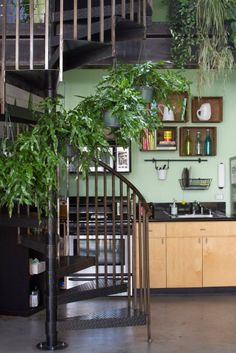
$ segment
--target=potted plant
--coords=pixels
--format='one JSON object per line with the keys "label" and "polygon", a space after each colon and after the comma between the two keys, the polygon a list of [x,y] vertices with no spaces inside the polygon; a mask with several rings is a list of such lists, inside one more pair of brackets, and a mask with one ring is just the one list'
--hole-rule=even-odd
{"label": "potted plant", "polygon": [[[108,87],[121,87],[121,89],[125,86],[134,89],[141,94],[141,87],[148,87],[152,89],[153,93],[153,99],[158,102],[160,101],[169,103],[169,98],[172,93],[189,91],[190,82],[179,72],[165,68],[166,62],[162,61],[154,62],[149,61],[141,64],[129,65],[119,64],[112,68],[104,78],[100,84],[101,88]],[[149,102],[144,98],[146,104]]]}

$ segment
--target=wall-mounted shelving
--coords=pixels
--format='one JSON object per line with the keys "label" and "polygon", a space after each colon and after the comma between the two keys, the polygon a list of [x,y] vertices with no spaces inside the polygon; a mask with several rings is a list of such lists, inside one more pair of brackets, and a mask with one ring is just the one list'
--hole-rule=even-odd
{"label": "wall-mounted shelving", "polygon": [[179,179],[179,181],[180,185],[183,190],[205,190],[209,189],[212,179],[206,178],[193,178],[191,179]]}
{"label": "wall-mounted shelving", "polygon": [[[208,96],[204,97],[192,97],[192,107],[191,112],[192,122],[197,123],[219,123],[223,121],[223,97],[219,96]],[[207,104],[205,103],[209,103],[211,108],[211,114],[210,119],[204,122],[203,120],[199,120],[198,115],[197,117],[197,112],[203,104]]]}
{"label": "wall-mounted shelving", "polygon": [[[192,127],[187,126],[189,127],[181,127],[180,130],[180,139],[179,152],[180,156],[190,156],[186,154],[185,147],[185,143],[187,135],[187,131],[189,130],[193,148],[192,147],[192,152],[191,156],[195,157],[198,156],[195,152],[194,147],[196,142],[197,132],[199,131],[201,134],[202,147],[204,143],[206,137],[207,129],[209,129],[210,135],[212,142],[212,151],[211,156],[215,156],[216,155],[217,147],[217,128],[215,127],[204,126],[204,127]],[[200,154],[204,156],[204,153]],[[201,149],[204,150],[204,148]],[[209,156],[208,154],[207,157]]]}
{"label": "wall-mounted shelving", "polygon": [[147,131],[145,133],[142,138],[141,142],[141,146],[140,150],[144,152],[151,151],[173,151],[177,150],[178,141],[177,140],[177,127],[172,127],[174,126],[168,127],[170,126],[166,127],[159,127],[153,134]]}
{"label": "wall-mounted shelving", "polygon": [[[161,120],[165,123],[184,123],[188,121],[189,119],[188,109],[189,105],[189,96],[187,92],[176,92],[171,95],[169,99],[170,104],[173,108],[174,115],[174,119],[172,121],[168,120],[166,122],[163,118],[163,114],[161,114],[160,109],[158,109]],[[162,102],[159,103],[162,104]]]}

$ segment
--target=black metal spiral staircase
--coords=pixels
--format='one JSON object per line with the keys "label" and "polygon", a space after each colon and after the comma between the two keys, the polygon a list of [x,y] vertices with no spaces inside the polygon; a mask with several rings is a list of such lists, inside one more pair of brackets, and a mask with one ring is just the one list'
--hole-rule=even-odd
{"label": "black metal spiral staircase", "polygon": [[[69,256],[70,214],[69,166],[71,162],[68,157],[66,176],[66,215],[63,222],[64,231],[60,238],[64,246],[62,252],[58,250],[58,237],[61,227],[60,201],[62,194],[53,195],[57,201],[57,212],[38,228],[35,221],[29,218],[21,217],[20,212],[12,221],[12,226],[18,227],[18,240],[21,245],[35,250],[45,255],[46,261],[46,291],[45,295],[46,309],[46,341],[38,345],[39,349],[54,350],[66,347],[65,343],[57,341],[57,329],[77,329],[134,325],[147,325],[148,336],[150,340],[150,319],[148,265],[148,240],[147,236],[149,209],[144,199],[137,189],[120,174],[100,161],[96,165],[94,173],[87,175],[85,180],[80,179],[79,167],[75,176],[77,181],[76,202],[76,231],[78,256]],[[141,38],[145,35],[146,7],[146,0],[114,0],[56,1],[42,0],[44,10],[39,22],[35,21],[35,7],[34,0],[29,0],[27,12],[28,16],[27,22],[22,23],[22,4],[20,0],[15,0],[11,6],[6,0],[1,0],[1,116],[4,121],[6,110],[10,114],[12,122],[33,122],[30,110],[7,103],[7,83],[42,97],[55,96],[59,79],[63,81],[63,72],[102,59],[115,56],[116,41],[124,39]],[[70,318],[57,319],[57,305],[114,294],[127,292],[127,302],[122,309],[110,312]],[[112,263],[109,267],[106,252],[103,269],[99,268],[99,219],[101,212],[98,199],[103,199],[104,236],[106,242],[108,235],[106,219],[107,219],[108,198],[111,202],[111,225]],[[58,285],[59,278],[70,275],[76,280],[78,273],[89,268],[94,269],[93,278],[89,281],[66,289],[61,289]],[[122,242],[126,239],[127,248],[126,273],[123,260],[118,268],[115,264],[117,231]],[[95,253],[91,256],[89,245],[91,231],[88,215],[89,199],[92,195],[95,201],[93,232],[95,243]],[[81,235],[80,228],[81,206],[80,202],[83,195],[85,202],[85,237]],[[87,243],[87,253],[80,255],[82,239]],[[120,214],[115,213],[119,201]],[[104,171],[98,174],[98,165]]]}

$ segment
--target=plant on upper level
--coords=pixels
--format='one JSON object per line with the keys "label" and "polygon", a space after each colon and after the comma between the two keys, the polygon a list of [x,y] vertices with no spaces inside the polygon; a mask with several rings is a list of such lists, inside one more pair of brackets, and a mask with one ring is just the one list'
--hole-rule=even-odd
{"label": "plant on upper level", "polygon": [[182,68],[191,63],[196,62],[196,49],[198,42],[196,35],[196,24],[197,20],[196,15],[196,1],[177,0],[169,2],[169,13],[170,29],[172,37],[171,46],[171,56],[174,63],[178,68]]}
{"label": "plant on upper level", "polygon": [[[179,67],[183,67],[188,64],[195,63],[199,65],[200,71],[200,80],[202,84],[208,76],[207,73],[215,73],[224,71],[232,68],[234,64],[234,60],[229,43],[229,39],[225,23],[230,10],[235,5],[235,0],[199,0],[195,1],[179,0],[169,1],[170,15],[170,27],[173,38],[172,41],[172,57],[175,64]],[[231,35],[231,40],[234,38]]]}

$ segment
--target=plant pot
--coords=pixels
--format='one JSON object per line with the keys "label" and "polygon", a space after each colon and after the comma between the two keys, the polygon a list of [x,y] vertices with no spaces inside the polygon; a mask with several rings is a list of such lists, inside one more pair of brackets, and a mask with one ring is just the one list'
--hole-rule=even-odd
{"label": "plant pot", "polygon": [[143,86],[139,87],[139,89],[143,98],[144,99],[148,102],[151,103],[153,99],[153,88],[148,86]]}
{"label": "plant pot", "polygon": [[71,158],[75,156],[77,154],[79,153],[77,152],[76,151],[73,145],[69,144],[66,144],[66,156],[67,158]]}
{"label": "plant pot", "polygon": [[108,110],[103,113],[103,118],[105,126],[108,127],[119,128],[120,126],[119,120],[117,116],[112,115],[111,110]]}

